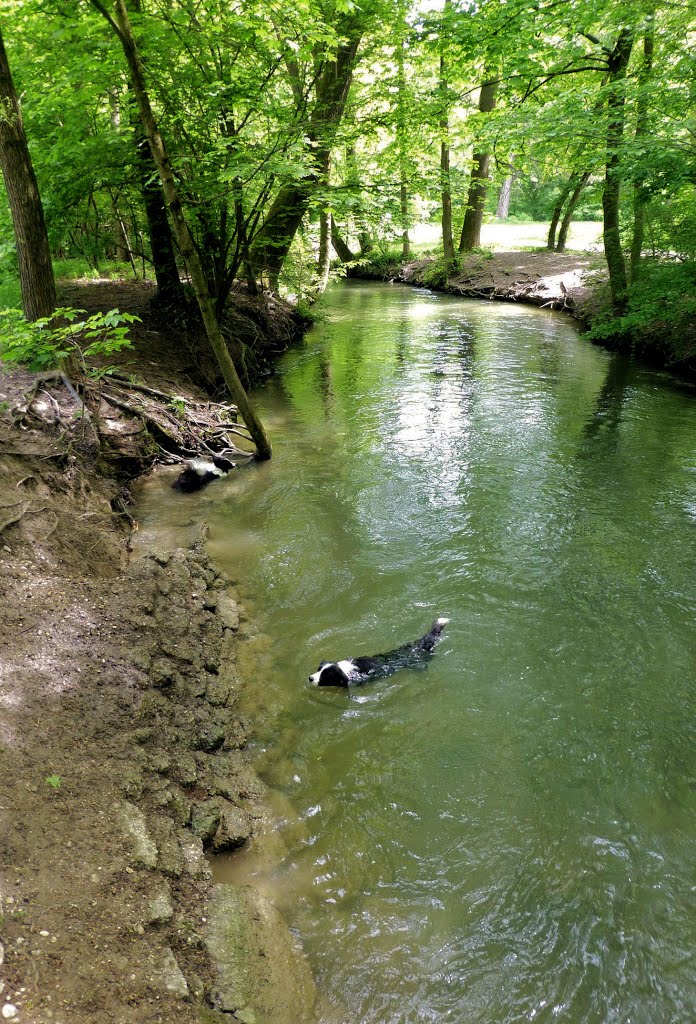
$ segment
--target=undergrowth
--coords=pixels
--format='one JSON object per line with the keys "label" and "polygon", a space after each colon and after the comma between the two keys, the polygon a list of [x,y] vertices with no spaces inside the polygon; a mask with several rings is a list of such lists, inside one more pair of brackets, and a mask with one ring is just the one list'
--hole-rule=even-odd
{"label": "undergrowth", "polygon": [[661,354],[669,361],[678,362],[696,355],[696,261],[679,262],[647,262],[642,266],[640,278],[630,287],[626,313],[616,318],[608,304],[594,317],[589,334],[591,339],[628,347],[640,352]]}

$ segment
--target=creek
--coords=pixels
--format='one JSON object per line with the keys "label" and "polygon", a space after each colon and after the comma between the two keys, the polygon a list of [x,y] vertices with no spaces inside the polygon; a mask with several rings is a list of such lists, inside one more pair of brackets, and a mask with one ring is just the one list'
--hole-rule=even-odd
{"label": "creek", "polygon": [[[323,1020],[365,1024],[492,1023],[563,1020],[573,1024],[684,1022],[696,1018],[696,630],[696,403],[689,387],[589,344],[563,315],[513,304],[473,302],[397,286],[346,283],[328,292],[324,321],[282,359],[277,374],[253,395],[274,444],[274,459],[239,471],[197,495],[171,498],[167,482],[146,486],[138,513],[143,530],[183,534],[190,520],[207,520],[211,555],[235,579],[260,631],[251,642],[245,706],[254,723],[256,765],[275,793],[284,824],[275,856],[251,852],[228,868],[270,888],[308,954],[324,1002]],[[385,651],[423,634],[438,614],[452,620],[429,665],[343,692],[307,686],[320,661]]]}

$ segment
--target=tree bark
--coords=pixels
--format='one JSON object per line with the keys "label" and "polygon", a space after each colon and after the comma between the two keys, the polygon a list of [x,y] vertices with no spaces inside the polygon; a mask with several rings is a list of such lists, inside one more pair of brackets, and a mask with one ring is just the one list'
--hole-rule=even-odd
{"label": "tree bark", "polygon": [[608,57],[609,78],[607,100],[606,157],[606,168],[603,192],[604,246],[614,310],[619,316],[625,312],[627,297],[627,278],[625,261],[621,245],[619,216],[621,179],[620,174],[620,149],[623,138],[625,121],[625,106],[624,83],[633,45],[633,36],[630,29],[621,29],[615,47]]}
{"label": "tree bark", "polygon": [[174,241],[168,219],[162,188],[146,135],[139,117],[135,117],[133,125],[140,189],[147,222],[152,261],[159,296],[165,304],[183,307],[186,303],[176,260]]}
{"label": "tree bark", "polygon": [[143,69],[124,0],[116,0],[116,14],[113,18],[99,0],[91,0],[92,5],[108,20],[120,39],[129,69],[142,122],[161,181],[165,197],[172,219],[181,253],[188,267],[207,337],[216,357],[226,384],[249,430],[255,445],[257,458],[263,460],[271,457],[271,446],[263,427],[241,383],[215,315],[214,303],[209,292],[203,269],[184,214],[171,164],[152,109],[144,77]]}
{"label": "tree bark", "polygon": [[[467,252],[481,244],[481,232],[486,200],[490,161],[490,154],[483,152],[475,152],[473,157],[470,183],[464,220],[459,246],[459,253]],[[478,108],[480,113],[490,113],[496,106],[497,78],[491,79],[489,72],[481,87]]]}
{"label": "tree bark", "polygon": [[410,149],[408,136],[407,117],[408,100],[405,61],[406,42],[404,37],[406,29],[406,9],[402,3],[399,10],[399,39],[397,45],[397,126],[396,124],[400,183],[400,212],[402,235],[402,258],[407,260],[410,255],[410,240],[409,236],[410,220],[410,206],[408,188],[410,161],[409,153]]}
{"label": "tree bark", "polygon": [[0,161],[11,213],[16,243],[20,283],[24,313],[28,322],[50,316],[56,308],[56,289],[45,219],[38,186],[24,130],[19,102],[12,78],[2,35],[0,30]]}
{"label": "tree bark", "polygon": [[[319,245],[317,267],[317,295],[323,294],[328,284],[330,274],[331,252],[331,232],[332,216],[331,211],[325,208],[323,204],[320,215]],[[324,162],[321,173],[324,187],[328,189],[329,185],[331,161],[329,151],[324,155]]]}
{"label": "tree bark", "polygon": [[574,178],[572,174],[565,184],[554,206],[547,238],[547,249],[551,251],[555,251],[556,241],[556,234],[565,202],[571,190]]}
{"label": "tree bark", "polygon": [[506,176],[500,189],[496,211],[496,218],[500,220],[504,220],[508,218],[511,198],[512,189],[514,181],[514,175],[511,174]]}
{"label": "tree bark", "polygon": [[[131,108],[135,115],[131,119],[137,160],[136,165],[143,204],[147,221],[153,267],[157,285],[158,296],[165,305],[185,307],[185,298],[176,260],[175,247],[158,172],[136,104],[132,99],[133,87],[131,82]],[[141,0],[131,0],[134,11],[141,12]]]}

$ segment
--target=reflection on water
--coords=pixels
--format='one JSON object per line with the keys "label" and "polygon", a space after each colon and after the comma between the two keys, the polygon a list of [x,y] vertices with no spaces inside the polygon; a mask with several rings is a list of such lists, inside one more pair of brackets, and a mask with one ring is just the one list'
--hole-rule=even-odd
{"label": "reflection on water", "polygon": [[[686,1021],[696,1018],[694,844],[692,824],[696,810],[695,646],[696,405],[688,392],[583,342],[567,319],[512,305],[470,303],[398,287],[347,285],[328,297],[327,322],[314,330],[256,397],[273,435],[274,459],[166,506],[170,521],[207,518],[212,552],[234,576],[272,644],[260,643],[246,700],[258,724],[256,757],[278,796],[284,825],[258,862],[247,856],[234,869],[274,890],[303,941],[328,1004],[325,1019],[381,1024],[563,1020],[575,1023]],[[350,693],[316,692],[304,684],[320,660],[381,652],[419,635],[439,613],[452,618],[445,638],[426,672],[407,671]],[[143,528],[162,520],[153,491],[144,501]]]}

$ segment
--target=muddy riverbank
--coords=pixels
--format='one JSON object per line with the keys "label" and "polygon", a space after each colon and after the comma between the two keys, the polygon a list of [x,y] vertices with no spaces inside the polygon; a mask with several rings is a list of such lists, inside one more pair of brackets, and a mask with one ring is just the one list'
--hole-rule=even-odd
{"label": "muddy riverbank", "polygon": [[[36,1024],[225,1021],[311,1021],[314,986],[304,958],[273,907],[249,886],[213,886],[208,855],[241,847],[269,822],[264,788],[244,754],[249,728],[236,706],[242,685],[236,657],[249,626],[231,583],[206,556],[203,532],[193,528],[190,548],[131,556],[129,539],[135,523],[123,474],[181,456],[162,449],[163,435],[148,429],[146,419],[170,424],[173,405],[152,392],[175,395],[179,431],[172,422],[170,435],[184,447],[213,426],[185,422],[191,408],[211,414],[214,408],[184,367],[191,354],[146,320],[123,367],[137,382],[120,412],[111,404],[107,415],[91,395],[84,431],[75,426],[86,415],[59,380],[42,385],[27,407],[33,378],[23,371],[0,371],[0,990],[3,1018]],[[73,304],[129,307],[92,292]]]}

